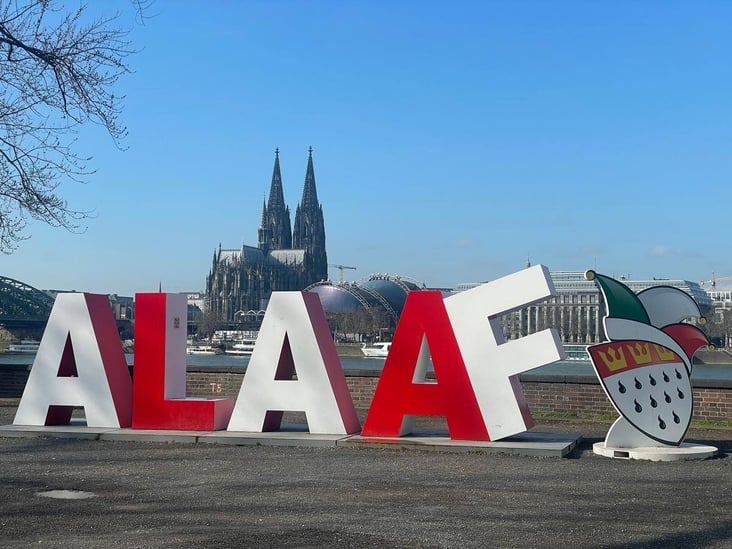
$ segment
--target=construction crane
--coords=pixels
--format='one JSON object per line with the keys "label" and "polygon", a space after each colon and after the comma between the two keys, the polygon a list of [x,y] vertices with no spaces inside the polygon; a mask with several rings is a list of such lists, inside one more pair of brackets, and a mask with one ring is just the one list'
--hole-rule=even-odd
{"label": "construction crane", "polygon": [[714,272],[712,272],[712,276],[710,280],[704,280],[700,281],[700,285],[704,286],[706,284],[711,284],[711,290],[715,290],[717,282],[732,280],[732,276],[716,277]]}
{"label": "construction crane", "polygon": [[340,270],[340,283],[342,284],[344,281],[344,271],[345,269],[356,270],[356,267],[343,265],[329,265],[330,268],[336,268]]}

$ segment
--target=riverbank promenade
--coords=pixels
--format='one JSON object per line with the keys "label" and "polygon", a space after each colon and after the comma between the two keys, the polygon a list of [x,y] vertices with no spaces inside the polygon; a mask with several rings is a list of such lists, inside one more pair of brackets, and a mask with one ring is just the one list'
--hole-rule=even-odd
{"label": "riverbank promenade", "polygon": [[[603,438],[610,423],[571,422],[543,420],[533,431],[580,433],[584,439],[568,458],[514,456],[477,451],[457,454],[416,449],[249,446],[43,438],[0,438],[3,480],[0,484],[0,543],[4,547],[123,547],[558,547],[562,546],[654,548],[685,547],[732,547],[732,430],[693,427],[687,439],[718,446],[720,457],[703,461],[656,463],[608,459],[592,455],[591,444]],[[12,424],[17,400],[0,401],[0,425]]]}

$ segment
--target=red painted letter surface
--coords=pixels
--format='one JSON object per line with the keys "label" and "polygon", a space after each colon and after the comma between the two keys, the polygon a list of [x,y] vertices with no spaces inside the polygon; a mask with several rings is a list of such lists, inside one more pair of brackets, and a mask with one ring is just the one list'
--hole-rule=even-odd
{"label": "red painted letter surface", "polygon": [[[410,416],[445,416],[451,438],[463,440],[488,440],[488,434],[440,293],[435,291],[420,291],[409,294],[378,384],[362,432],[362,436],[400,436],[411,431]],[[424,382],[429,355],[431,355],[435,373],[436,382]]]}
{"label": "red painted letter surface", "polygon": [[203,399],[185,398],[186,388],[186,361],[187,301],[186,294],[143,293],[135,296],[135,354],[133,370],[133,407],[132,428],[138,429],[207,430],[226,429],[234,403],[229,399]]}

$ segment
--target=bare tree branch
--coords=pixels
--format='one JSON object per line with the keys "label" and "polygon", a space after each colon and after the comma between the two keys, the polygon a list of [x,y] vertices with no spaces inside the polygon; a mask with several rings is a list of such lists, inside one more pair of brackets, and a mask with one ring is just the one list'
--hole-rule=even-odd
{"label": "bare tree branch", "polygon": [[[26,236],[24,232],[30,218],[73,231],[79,230],[81,221],[92,213],[72,209],[57,192],[63,181],[85,182],[93,172],[85,167],[88,159],[75,152],[75,134],[81,124],[92,123],[104,127],[118,148],[128,132],[119,119],[124,96],[112,93],[119,78],[130,72],[126,61],[135,51],[131,48],[127,30],[116,27],[118,15],[91,20],[83,3],[74,11],[67,11],[59,0],[0,0],[0,252],[11,253]],[[144,23],[150,0],[131,0],[138,22]]]}

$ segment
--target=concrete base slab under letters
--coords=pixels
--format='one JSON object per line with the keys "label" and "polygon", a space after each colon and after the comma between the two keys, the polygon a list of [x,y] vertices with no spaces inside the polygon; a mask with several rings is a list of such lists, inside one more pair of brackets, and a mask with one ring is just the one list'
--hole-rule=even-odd
{"label": "concrete base slab under letters", "polygon": [[100,433],[108,431],[115,431],[115,429],[88,427],[84,420],[73,420],[67,425],[47,426],[21,425],[8,425],[0,426],[0,436],[7,437],[32,438],[33,437],[66,438],[95,440],[99,438]]}
{"label": "concrete base slab under letters", "polygon": [[717,454],[718,448],[707,445],[692,443],[682,443],[679,447],[667,446],[653,447],[655,446],[628,448],[607,446],[604,441],[593,444],[593,453],[601,456],[619,459],[633,459],[638,460],[661,461],[695,460],[712,458]]}
{"label": "concrete base slab under letters", "polygon": [[201,436],[198,441],[202,443],[238,445],[298,446],[335,447],[339,441],[344,439],[347,435],[311,434],[305,430],[286,430],[266,432],[237,432],[219,431]]}
{"label": "concrete base slab under letters", "polygon": [[0,437],[32,437],[79,438],[95,440],[147,442],[166,442],[244,445],[345,447],[362,446],[389,448],[408,448],[433,451],[452,452],[487,452],[519,455],[563,457],[570,453],[581,440],[581,436],[577,434],[527,432],[497,441],[474,441],[452,440],[443,432],[422,432],[415,435],[400,437],[363,437],[359,435],[310,434],[305,425],[283,425],[283,430],[266,432],[193,431],[121,429],[88,427],[84,421],[73,420],[71,424],[62,426],[42,426],[10,425],[0,426]]}
{"label": "concrete base slab under letters", "polygon": [[238,445],[318,446],[336,447],[336,442],[343,439],[349,435],[309,434],[306,425],[295,424],[291,425],[284,424],[280,431],[262,432],[195,431],[177,430],[149,430],[124,428],[120,429],[88,427],[84,420],[73,420],[69,425],[52,426],[6,425],[0,427],[0,437],[36,437],[69,438],[114,441],[198,443]]}
{"label": "concrete base slab under letters", "polygon": [[356,435],[338,442],[338,445],[355,445],[400,448],[411,448],[416,449],[449,452],[483,452],[533,456],[565,457],[575,448],[582,439],[581,435],[576,434],[526,432],[497,441],[476,441],[452,440],[446,434],[420,433],[413,435],[398,437],[367,437]]}
{"label": "concrete base slab under letters", "polygon": [[196,443],[203,432],[196,431],[176,430],[153,430],[124,428],[124,429],[113,430],[100,433],[99,440],[116,441],[155,442],[164,442],[168,443],[172,442],[183,443]]}

